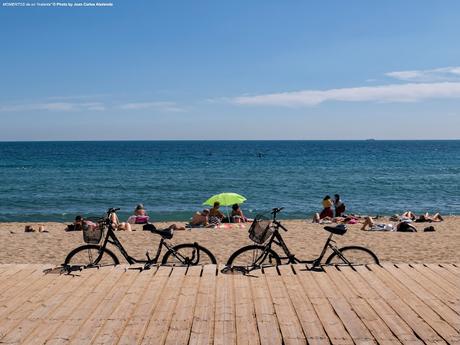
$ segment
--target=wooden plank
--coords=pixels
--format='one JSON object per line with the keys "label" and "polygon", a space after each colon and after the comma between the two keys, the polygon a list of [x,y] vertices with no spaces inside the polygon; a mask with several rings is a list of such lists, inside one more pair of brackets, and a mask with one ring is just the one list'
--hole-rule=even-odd
{"label": "wooden plank", "polygon": [[214,336],[214,345],[225,345],[236,344],[236,334],[235,311],[235,298],[233,290],[233,274],[222,274],[220,273],[224,266],[219,266],[216,282],[216,296],[215,313]]}
{"label": "wooden plank", "polygon": [[[435,298],[440,301],[441,301],[457,313],[460,314],[460,308],[459,297],[451,294],[442,289],[431,280],[420,274],[418,271],[406,264],[398,264],[397,266],[400,271],[403,271],[395,278],[403,278],[406,276],[410,277],[411,280],[417,282],[414,288],[417,288],[417,285],[422,287],[429,292],[431,296],[426,296],[423,298],[428,298],[432,299]],[[387,266],[387,270],[391,270],[396,267]]]}
{"label": "wooden plank", "polygon": [[353,341],[344,326],[340,318],[338,317],[333,308],[311,275],[318,272],[307,271],[303,265],[293,265],[295,271],[304,291],[311,302],[328,336],[331,343],[334,344],[353,344]]}
{"label": "wooden plank", "polygon": [[460,290],[458,286],[456,286],[443,278],[432,271],[420,264],[415,264],[411,266],[416,270],[422,275],[423,275],[432,281],[442,289],[452,295],[458,296],[460,294]]}
{"label": "wooden plank", "polygon": [[371,287],[384,299],[387,304],[391,306],[394,311],[410,326],[415,334],[426,344],[445,344],[445,341],[416,313],[410,307],[402,298],[393,291],[391,287],[386,285],[375,272],[375,266],[372,266],[372,271],[363,266],[356,266],[355,268],[362,278],[368,282]]}
{"label": "wooden plank", "polygon": [[456,265],[452,264],[448,264],[442,263],[440,265],[451,273],[455,275],[455,277],[460,278],[460,267]]}
{"label": "wooden plank", "polygon": [[425,267],[427,267],[436,274],[440,276],[445,280],[452,284],[452,285],[456,287],[460,295],[460,277],[457,276],[451,272],[440,265],[434,264],[424,264]]}
{"label": "wooden plank", "polygon": [[302,328],[308,344],[323,345],[330,344],[329,339],[310,301],[304,291],[292,269],[291,266],[285,265],[278,266],[278,267],[288,295]]}
{"label": "wooden plank", "polygon": [[216,281],[217,269],[216,265],[206,265],[203,269],[202,276],[200,280],[196,304],[195,307],[192,324],[191,334],[189,342],[190,345],[210,345],[213,343],[214,325],[214,314],[216,295]]}
{"label": "wooden plank", "polygon": [[119,269],[115,269],[112,267],[106,267],[95,270],[91,270],[93,275],[98,275],[103,277],[103,280],[101,284],[91,289],[83,289],[87,296],[83,299],[80,302],[70,315],[66,318],[56,317],[63,320],[61,324],[54,333],[49,336],[46,343],[48,345],[61,345],[69,343],[72,338],[79,330],[82,325],[89,320],[90,317],[100,308],[101,304],[105,303],[104,298],[118,289],[118,282],[125,271]]}
{"label": "wooden plank", "polygon": [[281,332],[284,344],[288,345],[291,344],[305,344],[306,340],[296,313],[292,306],[284,284],[278,272],[276,267],[264,268],[265,278],[269,290],[276,314],[278,320],[278,324]]}
{"label": "wooden plank", "polygon": [[334,285],[328,276],[326,272],[312,272],[311,275],[316,282],[326,298],[327,298],[344,325],[355,344],[374,344],[376,343],[372,335],[348,302],[345,298]]}
{"label": "wooden plank", "polygon": [[172,268],[163,266],[158,268],[155,274],[156,268],[151,270],[151,277],[146,289],[141,300],[137,303],[137,307],[127,324],[119,340],[118,345],[127,345],[138,344],[141,340],[151,319],[153,313],[160,299],[160,297],[172,271]]}
{"label": "wooden plank", "polygon": [[190,266],[187,270],[177,302],[171,322],[165,343],[166,345],[181,344],[188,344],[190,336],[196,300],[198,292],[200,277],[202,270],[202,266]]}
{"label": "wooden plank", "polygon": [[113,269],[123,271],[122,277],[118,280],[116,288],[111,290],[107,295],[105,295],[99,305],[79,329],[72,337],[69,344],[79,344],[77,345],[89,344],[94,340],[106,321],[118,305],[139,274],[139,271],[130,270],[126,270],[122,267],[116,267]]}
{"label": "wooden plank", "polygon": [[91,275],[87,274],[80,277],[71,277],[61,276],[63,284],[57,284],[54,288],[47,291],[41,299],[30,305],[30,309],[20,315],[21,321],[15,324],[14,329],[10,330],[1,340],[1,342],[14,344],[15,343],[23,343],[27,336],[39,326],[42,320],[47,318],[63,303],[73,294],[80,284],[84,284]]}
{"label": "wooden plank", "polygon": [[142,297],[147,285],[147,281],[151,278],[151,271],[145,271],[141,272],[135,271],[137,276],[134,281],[118,304],[115,310],[111,314],[109,320],[108,318],[91,344],[105,345],[108,344],[117,344],[125,326],[130,318],[133,311],[138,303],[143,303],[139,300]]}
{"label": "wooden plank", "polygon": [[370,284],[365,280],[351,267],[346,267],[344,266],[339,268],[341,274],[346,280],[346,286],[350,289],[352,289],[357,296],[367,302],[384,322],[401,343],[409,345],[424,344],[414,333],[403,318],[398,315],[380,296]]}
{"label": "wooden plank", "polygon": [[367,302],[367,301],[358,295],[354,290],[350,288],[350,284],[339,270],[335,267],[325,267],[325,270],[330,281],[331,289],[339,291],[349,304],[352,309],[379,344],[400,344],[400,342],[384,322]]}
{"label": "wooden plank", "polygon": [[255,311],[254,302],[252,296],[250,281],[251,277],[247,277],[241,274],[235,274],[233,277],[234,282],[235,306],[235,318],[236,326],[237,344],[254,345],[260,344],[259,336],[257,328],[257,322],[255,316]]}
{"label": "wooden plank", "polygon": [[391,265],[387,265],[383,268],[376,265],[371,268],[375,274],[384,281],[386,285],[390,288],[401,298],[422,318],[446,341],[449,343],[456,342],[460,342],[460,336],[456,330],[446,322],[419,298],[408,290],[405,286],[398,282],[398,281],[391,272],[385,269]]}
{"label": "wooden plank", "polygon": [[264,278],[261,270],[256,270],[252,272],[251,276],[248,276],[251,286],[251,291],[254,301],[254,305],[260,341],[261,345],[270,344],[282,344],[282,337],[271,298],[269,292],[268,287]]}
{"label": "wooden plank", "polygon": [[17,283],[25,279],[33,272],[38,268],[35,265],[19,264],[9,268],[5,274],[0,281],[0,291],[7,291],[13,287]]}
{"label": "wooden plank", "polygon": [[72,281],[73,277],[64,276],[54,280],[45,288],[30,296],[26,299],[22,300],[19,306],[15,306],[3,319],[0,323],[0,339],[4,337],[9,332],[15,328],[18,324],[31,315],[40,307],[42,311],[44,306],[46,307],[50,297],[59,292],[61,289],[66,287]]}
{"label": "wooden plank", "polygon": [[59,277],[59,275],[45,275],[38,271],[34,271],[36,272],[31,273],[31,280],[26,279],[22,279],[22,283],[20,285],[16,285],[15,289],[11,289],[1,294],[0,301],[0,320],[6,317],[10,314],[15,310],[23,305],[24,301],[33,296],[37,294],[44,289],[49,289],[51,282],[57,280]]}
{"label": "wooden plank", "polygon": [[[30,265],[34,267],[30,272],[25,278],[21,279],[14,279],[14,277],[11,277],[11,281],[12,279],[16,283],[8,288],[3,289],[0,287],[1,291],[0,298],[0,303],[6,300],[8,300],[15,296],[17,296],[21,293],[23,289],[33,284],[40,279],[46,274],[42,271],[49,265]],[[1,277],[0,280],[1,282]]]}
{"label": "wooden plank", "polygon": [[65,299],[64,303],[62,303],[48,316],[42,319],[36,320],[35,330],[26,337],[22,342],[31,345],[38,345],[45,344],[47,340],[51,338],[53,334],[64,322],[66,320],[71,317],[80,304],[90,293],[90,291],[97,287],[110,273],[112,269],[106,269],[101,272],[91,272],[86,280],[79,283],[77,289],[67,297]]}
{"label": "wooden plank", "polygon": [[384,264],[384,268],[389,272],[400,282],[416,296],[421,300],[444,320],[452,326],[458,332],[460,329],[460,319],[459,314],[455,313],[451,308],[440,299],[433,294],[436,290],[428,290],[426,285],[420,280],[412,279],[405,271],[416,271],[407,265],[402,264],[398,264],[398,267],[388,264]]}
{"label": "wooden plank", "polygon": [[174,267],[161,296],[159,302],[154,311],[142,339],[141,344],[156,344],[160,345],[164,344],[171,322],[177,301],[177,297],[181,289],[185,277],[186,269],[185,267]]}

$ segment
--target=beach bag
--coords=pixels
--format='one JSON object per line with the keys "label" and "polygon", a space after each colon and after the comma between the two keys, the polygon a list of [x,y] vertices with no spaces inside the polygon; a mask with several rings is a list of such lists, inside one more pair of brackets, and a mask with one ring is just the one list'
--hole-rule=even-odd
{"label": "beach bag", "polygon": [[265,243],[270,237],[273,233],[273,228],[269,226],[271,225],[271,221],[262,215],[257,215],[254,220],[249,230],[249,237],[252,241],[256,243],[261,244]]}

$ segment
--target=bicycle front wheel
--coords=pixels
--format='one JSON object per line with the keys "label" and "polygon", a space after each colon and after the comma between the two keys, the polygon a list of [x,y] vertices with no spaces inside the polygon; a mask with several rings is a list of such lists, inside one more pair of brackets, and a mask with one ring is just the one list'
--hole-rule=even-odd
{"label": "bicycle front wheel", "polygon": [[331,254],[326,261],[326,264],[335,265],[360,265],[375,264],[379,264],[379,260],[377,256],[370,250],[364,247],[356,246],[349,246],[338,249],[338,251]]}
{"label": "bicycle front wheel", "polygon": [[192,243],[183,243],[175,246],[166,252],[162,260],[162,265],[177,266],[190,266],[212,264],[216,264],[217,262],[213,254],[206,248],[198,244]]}
{"label": "bicycle front wheel", "polygon": [[113,252],[106,248],[102,249],[102,247],[98,245],[83,245],[72,250],[67,256],[63,265],[82,268],[90,267],[113,266],[119,264],[119,260]]}
{"label": "bicycle front wheel", "polygon": [[250,245],[241,248],[232,254],[228,260],[226,266],[231,269],[241,269],[246,271],[250,271],[259,268],[273,266],[281,264],[281,260],[279,256],[273,249],[269,248],[266,249],[264,246],[254,245]]}

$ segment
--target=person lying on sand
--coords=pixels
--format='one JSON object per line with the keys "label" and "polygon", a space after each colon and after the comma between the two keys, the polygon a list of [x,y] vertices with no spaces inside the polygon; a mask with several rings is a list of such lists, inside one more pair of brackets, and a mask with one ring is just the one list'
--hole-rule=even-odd
{"label": "person lying on sand", "polygon": [[414,213],[410,211],[406,211],[400,215],[398,214],[396,214],[391,217],[390,218],[391,221],[406,221],[410,222],[415,220],[417,217]]}
{"label": "person lying on sand", "polygon": [[115,230],[122,231],[132,231],[131,224],[126,222],[120,222],[118,217],[114,211],[112,214],[111,212],[111,219],[112,225]]}
{"label": "person lying on sand", "polygon": [[438,213],[437,213],[432,216],[430,216],[428,212],[427,213],[420,215],[416,220],[415,218],[415,222],[440,222],[444,220],[442,216]]}
{"label": "person lying on sand", "polygon": [[407,222],[408,221],[403,221],[399,223],[395,226],[391,223],[375,223],[371,217],[367,217],[361,228],[361,230],[367,230],[367,228],[372,231],[388,231],[411,232],[415,232],[417,231],[415,227]]}

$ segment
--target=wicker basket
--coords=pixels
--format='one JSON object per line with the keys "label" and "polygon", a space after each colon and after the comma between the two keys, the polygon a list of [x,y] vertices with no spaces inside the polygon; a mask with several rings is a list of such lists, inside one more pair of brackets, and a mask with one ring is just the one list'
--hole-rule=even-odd
{"label": "wicker basket", "polygon": [[273,228],[269,225],[271,225],[271,221],[267,218],[262,215],[257,215],[254,220],[249,230],[249,237],[252,241],[256,243],[261,244],[265,243],[270,237],[273,233]]}
{"label": "wicker basket", "polygon": [[101,219],[85,219],[83,223],[83,239],[85,243],[92,244],[98,244],[100,241],[102,237],[104,229],[104,223],[99,220]]}

